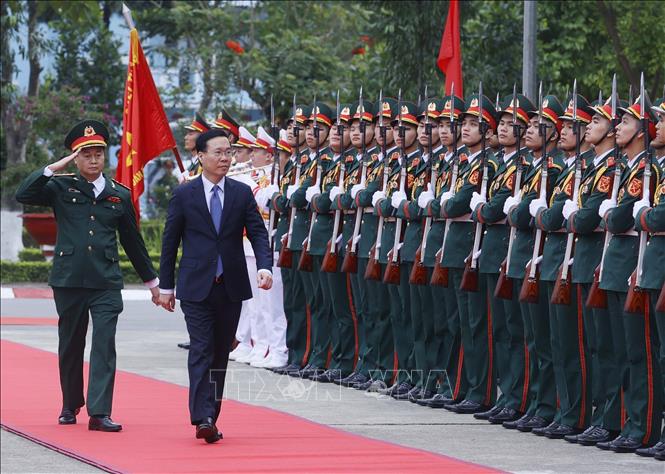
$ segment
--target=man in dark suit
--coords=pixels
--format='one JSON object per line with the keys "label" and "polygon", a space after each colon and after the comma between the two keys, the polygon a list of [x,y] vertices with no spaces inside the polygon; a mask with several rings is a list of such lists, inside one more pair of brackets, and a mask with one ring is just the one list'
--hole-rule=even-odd
{"label": "man in dark suit", "polygon": [[191,344],[188,359],[188,367],[190,383],[189,404],[191,423],[196,426],[196,437],[212,444],[222,438],[216,427],[216,422],[220,412],[229,351],[238,323],[243,300],[251,299],[252,295],[243,248],[243,232],[249,238],[256,256],[258,287],[267,290],[272,286],[272,253],[269,246],[267,232],[252,192],[247,185],[226,177],[231,164],[232,148],[226,133],[220,130],[211,130],[201,134],[196,140],[196,150],[203,169],[202,175],[174,190],[169,206],[163,237],[160,267],[160,303],[166,310],[173,311],[175,304],[175,260],[181,241],[183,246],[177,283],[177,295],[184,313]]}

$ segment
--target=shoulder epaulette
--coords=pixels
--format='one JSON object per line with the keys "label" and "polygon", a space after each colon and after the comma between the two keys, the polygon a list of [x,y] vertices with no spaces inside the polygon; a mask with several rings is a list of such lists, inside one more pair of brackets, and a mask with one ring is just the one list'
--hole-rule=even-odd
{"label": "shoulder epaulette", "polygon": [[131,189],[126,185],[114,179],[112,179],[112,183],[113,182],[126,189],[129,191],[131,191]]}

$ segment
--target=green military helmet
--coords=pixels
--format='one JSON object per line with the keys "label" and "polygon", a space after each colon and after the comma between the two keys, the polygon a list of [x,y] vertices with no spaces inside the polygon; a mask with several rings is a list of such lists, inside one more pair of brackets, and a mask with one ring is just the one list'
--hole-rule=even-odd
{"label": "green military helmet", "polygon": [[403,101],[395,107],[400,107],[395,116],[391,122],[391,125],[395,125],[399,123],[400,116],[403,123],[409,124],[417,126],[418,125],[417,116],[418,111],[417,107],[414,103],[407,101]]}
{"label": "green military helmet", "polygon": [[360,104],[356,103],[352,105],[352,110],[355,110],[351,121],[360,120],[361,116],[364,121],[371,123],[374,118],[374,105],[371,101],[363,100],[362,111]]}
{"label": "green military helmet", "polygon": [[443,97],[443,107],[439,115],[438,120],[446,119],[450,120],[451,109],[452,105],[452,114],[455,119],[459,119],[460,116],[466,108],[466,105],[463,99],[457,96],[453,97],[449,95]]}
{"label": "green military helmet", "polygon": [[186,130],[191,131],[202,133],[206,131],[210,130],[211,127],[203,117],[197,112],[194,117],[191,123],[184,127]]}
{"label": "green military helmet", "polygon": [[99,121],[88,119],[80,122],[73,126],[66,136],[64,142],[65,147],[73,151],[77,151],[84,148],[99,146],[106,147],[109,140],[109,131],[105,124]]}
{"label": "green military helmet", "polygon": [[[560,133],[563,124],[559,118],[564,112],[563,106],[555,95],[546,95],[542,100],[542,118],[548,120],[554,124]],[[539,115],[539,105],[535,103],[534,109],[529,112],[530,117]]]}
{"label": "green military helmet", "polygon": [[441,99],[433,98],[429,98],[428,100],[423,102],[420,107],[418,115],[418,119],[424,118],[426,113],[431,120],[436,120],[439,116],[443,110],[444,106],[444,101]]}
{"label": "green military helmet", "polygon": [[652,112],[658,114],[665,114],[665,97],[660,97],[662,98],[657,98],[654,102],[651,108]]}
{"label": "green military helmet", "polygon": [[[599,105],[592,105],[592,109],[594,110],[595,114],[599,114],[604,118],[611,121],[612,119],[611,96],[603,104]],[[624,100],[617,99],[617,118],[624,114],[623,110],[629,106],[628,102]]]}
{"label": "green military helmet", "polygon": [[[311,113],[311,106],[307,105],[297,105],[295,113],[296,117],[296,122],[301,125],[304,125]],[[293,117],[294,116],[290,115],[287,121],[287,125],[293,121]]]}
{"label": "green military helmet", "polygon": [[[650,138],[654,140],[656,133],[655,123],[657,122],[657,118],[652,110],[652,106],[647,96],[645,99],[645,118],[647,118],[648,128]],[[639,120],[642,120],[641,105],[641,98],[642,97],[638,96],[634,104],[630,105],[627,107],[619,107],[619,109],[628,114]]]}
{"label": "green military helmet", "polygon": [[379,116],[382,115],[387,124],[397,117],[397,100],[390,97],[385,97],[381,105],[378,100],[375,105],[375,116],[378,121]]}
{"label": "green military helmet", "polygon": [[317,101],[313,106],[313,111],[312,108],[306,122],[310,122],[315,120],[319,123],[325,124],[330,127],[335,119],[336,118],[335,114],[328,105],[322,102]]}
{"label": "green military helmet", "polygon": [[502,103],[501,109],[499,112],[499,117],[504,114],[508,114],[512,115],[514,110],[516,117],[527,126],[529,122],[529,112],[533,110],[534,106],[530,99],[524,95],[519,93],[515,95],[515,101],[513,101],[513,95],[511,94],[504,97]]}
{"label": "green military helmet", "polygon": [[558,117],[562,120],[573,120],[573,114],[574,98],[577,108],[577,119],[585,124],[590,123],[593,115],[594,111],[592,107],[589,103],[586,98],[579,94],[577,94],[576,98],[571,97],[567,107],[564,113]]}
{"label": "green military helmet", "polygon": [[347,125],[351,122],[352,118],[351,112],[353,105],[354,104],[341,104],[340,107],[340,112],[339,116],[340,122],[341,122],[346,125]]}
{"label": "green military helmet", "polygon": [[[497,115],[494,103],[483,94],[482,99],[483,120],[487,122],[492,130],[496,130],[497,124]],[[476,117],[480,117],[480,107],[481,103],[477,94],[473,94],[467,101],[467,106],[460,118],[463,119],[465,115],[471,115]]]}

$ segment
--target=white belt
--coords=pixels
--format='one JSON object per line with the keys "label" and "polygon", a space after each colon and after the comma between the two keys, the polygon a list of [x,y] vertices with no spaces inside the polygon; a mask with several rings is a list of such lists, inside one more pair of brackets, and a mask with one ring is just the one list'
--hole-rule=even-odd
{"label": "white belt", "polygon": [[625,232],[613,234],[613,235],[632,236],[638,236],[638,232],[636,230],[632,229]]}
{"label": "white belt", "polygon": [[665,231],[663,232],[659,232],[651,233],[652,236],[665,236]]}

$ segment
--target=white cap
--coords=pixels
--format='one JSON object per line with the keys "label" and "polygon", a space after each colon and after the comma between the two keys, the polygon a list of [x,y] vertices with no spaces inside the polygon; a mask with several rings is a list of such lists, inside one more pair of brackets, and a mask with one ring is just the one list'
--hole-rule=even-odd
{"label": "white cap", "polygon": [[256,140],[254,136],[244,127],[240,126],[239,129],[239,138],[236,143],[233,144],[233,146],[240,147],[248,148],[252,148]]}
{"label": "white cap", "polygon": [[262,148],[268,150],[272,149],[275,144],[275,140],[267,133],[263,127],[259,126],[257,133],[257,138],[252,146],[255,148]]}

